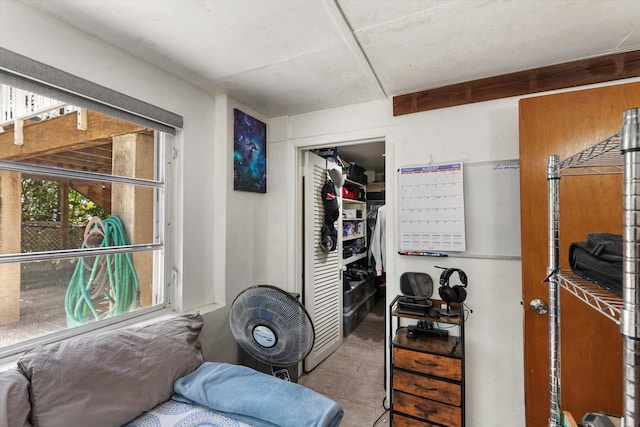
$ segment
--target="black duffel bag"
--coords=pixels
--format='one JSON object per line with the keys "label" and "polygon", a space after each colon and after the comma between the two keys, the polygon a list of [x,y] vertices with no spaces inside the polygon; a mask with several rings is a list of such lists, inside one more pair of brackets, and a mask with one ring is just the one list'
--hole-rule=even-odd
{"label": "black duffel bag", "polygon": [[607,233],[592,233],[587,235],[587,242],[572,242],[569,249],[569,262],[571,270],[576,274],[622,297],[622,235]]}

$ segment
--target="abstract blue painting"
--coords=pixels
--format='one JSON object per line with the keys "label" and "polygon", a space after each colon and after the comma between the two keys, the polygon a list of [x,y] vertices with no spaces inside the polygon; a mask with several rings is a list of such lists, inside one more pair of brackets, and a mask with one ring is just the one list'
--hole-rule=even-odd
{"label": "abstract blue painting", "polygon": [[266,124],[237,109],[234,109],[234,190],[262,193],[266,193]]}

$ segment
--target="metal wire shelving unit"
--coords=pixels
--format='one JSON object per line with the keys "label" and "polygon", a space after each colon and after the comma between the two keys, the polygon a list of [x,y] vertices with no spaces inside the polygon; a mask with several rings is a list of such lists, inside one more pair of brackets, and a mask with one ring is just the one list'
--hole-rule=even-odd
{"label": "metal wire shelving unit", "polygon": [[569,270],[562,270],[556,275],[560,281],[560,286],[597,311],[614,322],[619,325],[621,312],[623,306],[623,302],[621,298],[614,294],[591,282],[576,275]]}
{"label": "metal wire shelving unit", "polygon": [[[547,168],[548,190],[548,246],[549,259],[547,270],[547,279],[549,283],[549,344],[550,380],[550,410],[549,427],[563,427],[563,417],[561,406],[560,363],[560,288],[564,288],[588,305],[620,326],[623,337],[623,370],[624,374],[623,407],[624,425],[640,425],[640,365],[636,362],[640,353],[640,136],[639,107],[624,112],[621,131],[562,161],[555,155],[550,156]],[[623,174],[624,221],[623,226],[623,294],[622,298],[574,274],[569,270],[560,270],[559,265],[560,197],[559,182],[562,177],[592,175],[596,174]]]}

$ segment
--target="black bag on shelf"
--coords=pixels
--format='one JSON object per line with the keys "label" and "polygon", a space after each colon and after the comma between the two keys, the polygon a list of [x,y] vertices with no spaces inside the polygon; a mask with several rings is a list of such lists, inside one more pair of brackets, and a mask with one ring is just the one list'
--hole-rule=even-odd
{"label": "black bag on shelf", "polygon": [[622,235],[607,233],[592,233],[587,235],[587,241],[571,243],[569,250],[569,264],[572,271],[576,274],[622,297]]}

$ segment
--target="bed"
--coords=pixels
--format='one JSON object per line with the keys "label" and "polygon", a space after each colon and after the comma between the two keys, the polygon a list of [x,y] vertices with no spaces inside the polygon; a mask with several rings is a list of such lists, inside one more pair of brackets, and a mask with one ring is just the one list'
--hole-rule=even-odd
{"label": "bed", "polygon": [[205,361],[198,338],[203,323],[200,314],[174,316],[146,324],[73,338],[35,348],[22,355],[15,368],[0,372],[0,426],[23,427],[52,427],[90,425],[94,427],[127,426],[131,427],[196,426],[221,427],[338,427],[344,412],[339,404],[299,384],[288,382],[243,366]]}

